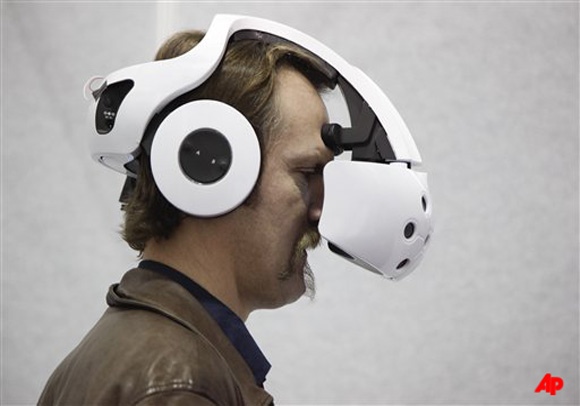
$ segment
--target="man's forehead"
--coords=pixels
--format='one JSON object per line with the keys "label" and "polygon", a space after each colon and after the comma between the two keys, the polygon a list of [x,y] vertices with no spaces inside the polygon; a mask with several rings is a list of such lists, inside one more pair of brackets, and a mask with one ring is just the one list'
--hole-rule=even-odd
{"label": "man's forehead", "polygon": [[[275,102],[278,108],[278,112],[281,116],[282,121],[286,121],[286,125],[298,124],[305,120],[326,121],[328,117],[327,111],[321,95],[307,78],[297,71],[290,68],[284,68],[280,70],[276,79],[275,98]],[[295,122],[296,117],[301,115],[302,120]]]}
{"label": "man's forehead", "polygon": [[332,158],[332,153],[323,144],[321,134],[323,125],[328,122],[328,115],[326,107],[320,94],[308,80],[300,72],[287,68],[281,70],[277,78],[276,99],[279,117],[278,136],[275,143],[277,148],[282,149],[281,153],[286,159],[306,161],[315,161],[319,163],[324,163]]}

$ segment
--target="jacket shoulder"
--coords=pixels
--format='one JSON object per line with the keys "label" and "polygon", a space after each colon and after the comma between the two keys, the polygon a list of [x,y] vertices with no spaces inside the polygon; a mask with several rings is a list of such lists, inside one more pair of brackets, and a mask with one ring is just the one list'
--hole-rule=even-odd
{"label": "jacket shoulder", "polygon": [[38,404],[136,404],[167,396],[179,399],[195,396],[217,404],[242,404],[240,390],[230,367],[221,355],[205,337],[159,314],[148,310],[110,308],[81,342],[61,364],[50,379]]}

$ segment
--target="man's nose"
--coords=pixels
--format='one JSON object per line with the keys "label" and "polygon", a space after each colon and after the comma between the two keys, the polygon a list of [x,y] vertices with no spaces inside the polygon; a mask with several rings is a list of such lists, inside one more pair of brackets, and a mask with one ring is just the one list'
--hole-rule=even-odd
{"label": "man's nose", "polygon": [[324,198],[324,186],[322,173],[317,175],[312,177],[309,184],[310,192],[310,200],[308,210],[308,218],[309,222],[313,225],[317,225],[321,217]]}

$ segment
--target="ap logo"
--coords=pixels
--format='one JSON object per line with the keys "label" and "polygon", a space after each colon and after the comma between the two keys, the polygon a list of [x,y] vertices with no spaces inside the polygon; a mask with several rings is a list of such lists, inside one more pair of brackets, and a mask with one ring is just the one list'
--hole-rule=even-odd
{"label": "ap logo", "polygon": [[543,378],[535,390],[536,393],[543,391],[549,392],[551,395],[555,395],[557,391],[562,389],[564,385],[563,379],[559,377],[552,377],[550,373],[547,373]]}

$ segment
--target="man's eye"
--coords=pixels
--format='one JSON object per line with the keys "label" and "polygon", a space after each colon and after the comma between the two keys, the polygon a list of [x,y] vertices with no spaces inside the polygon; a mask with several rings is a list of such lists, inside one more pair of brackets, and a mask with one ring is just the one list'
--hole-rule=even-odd
{"label": "man's eye", "polygon": [[315,167],[308,168],[304,168],[300,171],[304,174],[308,176],[322,174],[323,169],[322,166],[317,166]]}
{"label": "man's eye", "polygon": [[316,173],[317,172],[313,169],[308,168],[306,169],[301,169],[297,172],[298,176],[298,180],[300,187],[307,187],[310,183],[311,179]]}
{"label": "man's eye", "polygon": [[302,170],[301,173],[302,175],[305,180],[309,181],[315,176],[319,175],[321,172],[315,169],[311,169],[307,170]]}
{"label": "man's eye", "polygon": [[315,166],[299,168],[298,167],[299,181],[301,187],[308,187],[313,178],[317,177],[322,175],[323,167],[322,165],[317,165]]}
{"label": "man's eye", "polygon": [[308,183],[309,182],[312,175],[312,172],[304,171],[300,171],[299,173],[301,182],[306,183]]}

